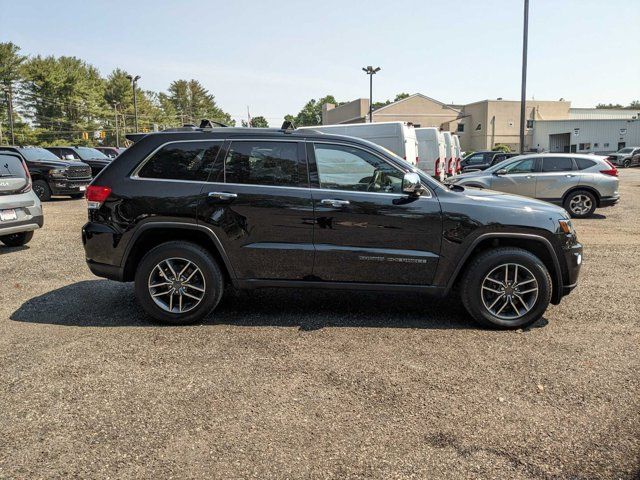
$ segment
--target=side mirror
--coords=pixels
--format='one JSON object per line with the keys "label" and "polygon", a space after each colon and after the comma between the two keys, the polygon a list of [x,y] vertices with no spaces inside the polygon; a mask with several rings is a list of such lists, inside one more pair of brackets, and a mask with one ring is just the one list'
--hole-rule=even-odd
{"label": "side mirror", "polygon": [[402,182],[402,191],[408,194],[418,196],[421,194],[423,190],[419,175],[417,173],[409,172],[404,175]]}
{"label": "side mirror", "polygon": [[500,169],[495,172],[495,175],[502,176],[500,175],[505,175],[507,174],[507,170],[505,169]]}

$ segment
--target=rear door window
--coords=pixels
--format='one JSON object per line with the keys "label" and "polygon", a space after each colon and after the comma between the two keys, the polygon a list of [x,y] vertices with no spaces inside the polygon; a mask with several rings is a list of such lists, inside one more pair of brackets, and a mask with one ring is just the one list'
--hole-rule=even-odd
{"label": "rear door window", "polygon": [[215,162],[223,142],[199,141],[197,142],[176,142],[165,145],[157,151],[153,155],[142,167],[137,174],[139,178],[145,178],[204,182],[211,176],[213,181],[221,181],[222,175],[222,165]]}
{"label": "rear door window", "polygon": [[573,163],[572,158],[568,157],[544,157],[542,163],[542,172],[551,173],[558,172],[573,171]]}
{"label": "rear door window", "polygon": [[225,183],[248,184],[274,186],[299,186],[301,182],[298,159],[298,144],[294,142],[266,141],[231,141],[225,160],[224,171]]}

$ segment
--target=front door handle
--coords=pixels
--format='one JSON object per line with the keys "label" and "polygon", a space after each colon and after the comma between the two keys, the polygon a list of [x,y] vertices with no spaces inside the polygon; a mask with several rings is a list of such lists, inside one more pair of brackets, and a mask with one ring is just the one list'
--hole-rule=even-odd
{"label": "front door handle", "polygon": [[224,200],[230,200],[234,199],[238,197],[238,195],[234,193],[224,192],[209,192],[207,197],[214,198]]}
{"label": "front door handle", "polygon": [[347,200],[329,199],[322,199],[320,203],[325,206],[329,206],[335,208],[340,208],[348,205],[351,203]]}

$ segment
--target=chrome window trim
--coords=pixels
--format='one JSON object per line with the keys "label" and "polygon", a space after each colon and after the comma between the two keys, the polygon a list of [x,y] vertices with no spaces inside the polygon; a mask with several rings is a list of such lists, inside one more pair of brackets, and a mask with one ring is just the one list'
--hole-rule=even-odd
{"label": "chrome window trim", "polygon": [[[346,146],[362,150],[373,155],[403,174],[406,173],[401,170],[395,165],[378,153],[365,147],[344,142],[338,142],[326,140],[314,141],[316,140],[307,140],[314,144],[318,143],[330,145]],[[347,190],[327,189],[319,188],[314,190],[319,190],[335,192],[362,193],[384,195],[389,195],[402,196],[407,194],[403,192],[396,193],[376,192],[363,192]],[[428,193],[425,198],[432,198],[433,195],[429,186],[421,182],[424,189],[423,195]],[[317,168],[317,162],[316,164],[316,170]],[[320,175],[318,171],[318,177]],[[415,169],[412,165],[411,167]]]}

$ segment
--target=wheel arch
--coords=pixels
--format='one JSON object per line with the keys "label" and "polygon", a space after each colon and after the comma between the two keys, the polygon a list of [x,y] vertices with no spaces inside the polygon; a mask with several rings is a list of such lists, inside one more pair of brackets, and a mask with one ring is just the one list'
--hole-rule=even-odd
{"label": "wheel arch", "polygon": [[580,190],[588,191],[588,192],[593,194],[596,200],[596,207],[600,207],[600,195],[598,191],[593,187],[586,185],[578,185],[571,188],[563,195],[562,200],[562,206],[569,196],[573,193]]}
{"label": "wheel arch", "polygon": [[137,266],[146,253],[151,249],[161,244],[171,241],[181,241],[194,243],[204,248],[211,253],[218,263],[226,281],[235,284],[236,278],[232,265],[220,241],[213,231],[205,227],[197,225],[168,222],[154,222],[139,227],[126,252],[124,258],[122,275],[124,281],[130,281],[134,279]]}
{"label": "wheel arch", "polygon": [[447,285],[447,292],[456,287],[464,273],[475,257],[486,250],[501,247],[514,247],[521,248],[537,256],[545,265],[551,276],[553,285],[551,303],[558,304],[562,297],[562,270],[556,253],[551,243],[544,237],[536,234],[514,233],[488,233],[480,236],[469,246],[457,266]]}

